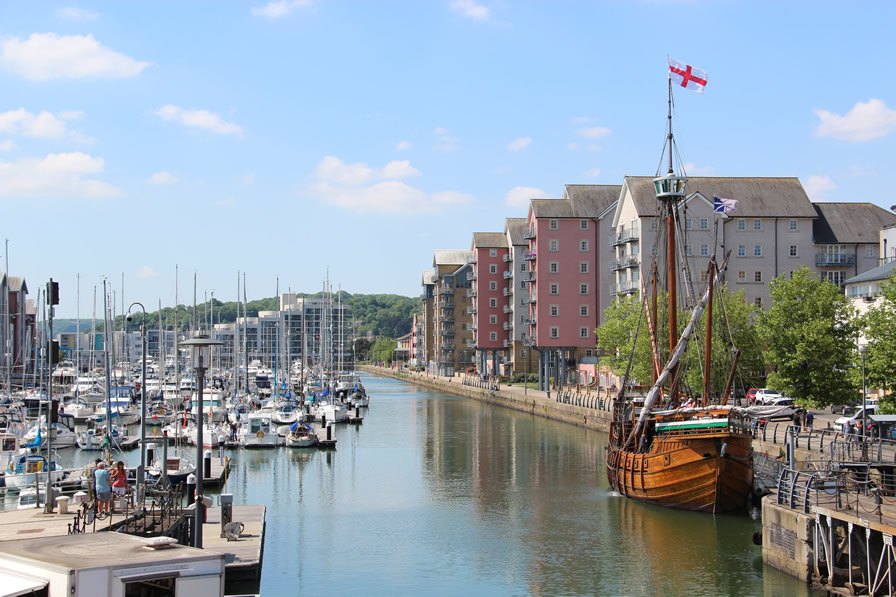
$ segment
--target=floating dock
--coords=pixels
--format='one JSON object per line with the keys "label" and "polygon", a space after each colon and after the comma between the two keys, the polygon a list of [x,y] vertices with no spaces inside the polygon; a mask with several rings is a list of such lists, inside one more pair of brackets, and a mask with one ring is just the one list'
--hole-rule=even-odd
{"label": "floating dock", "polygon": [[225,582],[252,580],[259,581],[261,577],[265,528],[266,507],[262,505],[233,505],[231,521],[243,523],[244,527],[238,540],[229,541],[221,536],[221,506],[209,507],[206,512],[206,521],[203,525],[203,548],[225,554]]}

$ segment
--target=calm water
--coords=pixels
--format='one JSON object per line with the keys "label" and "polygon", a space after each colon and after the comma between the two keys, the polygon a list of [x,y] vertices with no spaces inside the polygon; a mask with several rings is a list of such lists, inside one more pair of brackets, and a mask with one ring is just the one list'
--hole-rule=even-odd
{"label": "calm water", "polygon": [[[237,504],[267,504],[267,525],[261,593],[266,596],[321,593],[340,595],[754,595],[791,597],[810,594],[802,583],[762,564],[760,551],[750,540],[759,523],[744,516],[714,516],[670,511],[635,503],[610,492],[603,467],[606,435],[445,394],[423,390],[400,381],[367,376],[364,381],[373,402],[362,427],[338,426],[336,452],[290,450],[234,452],[234,466],[227,488]],[[135,450],[128,460],[140,460]]]}

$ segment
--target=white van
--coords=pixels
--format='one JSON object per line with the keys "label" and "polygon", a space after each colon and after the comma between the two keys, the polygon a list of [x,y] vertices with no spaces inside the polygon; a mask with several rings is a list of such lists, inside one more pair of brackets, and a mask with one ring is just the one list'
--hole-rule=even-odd
{"label": "white van", "polygon": [[835,424],[839,431],[845,423],[849,422],[850,425],[854,425],[858,421],[862,421],[865,416],[865,408],[867,408],[867,414],[870,416],[875,414],[878,406],[860,407],[856,407],[854,410],[835,420]]}

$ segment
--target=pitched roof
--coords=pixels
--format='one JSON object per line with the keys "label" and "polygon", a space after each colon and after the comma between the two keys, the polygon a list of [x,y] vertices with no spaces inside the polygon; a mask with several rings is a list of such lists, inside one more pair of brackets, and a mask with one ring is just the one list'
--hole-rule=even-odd
{"label": "pitched roof", "polygon": [[880,230],[887,226],[896,224],[896,215],[871,203],[861,202],[834,202],[830,203],[815,203],[814,207],[819,216],[813,223],[814,242],[821,244],[852,243],[878,243]]}
{"label": "pitched roof", "polygon": [[481,248],[507,248],[507,242],[506,235],[501,232],[473,232],[473,246]]}
{"label": "pitched roof", "polygon": [[454,265],[459,266],[465,264],[472,255],[471,251],[461,250],[434,250],[433,266],[448,265]]}
{"label": "pitched roof", "polygon": [[435,271],[430,269],[428,270],[424,270],[422,274],[422,285],[429,285],[435,283]]}
{"label": "pitched roof", "polygon": [[621,185],[593,185],[569,184],[565,186],[567,199],[570,203],[575,217],[586,218],[596,218],[611,205],[618,200],[622,187]]}
{"label": "pitched roof", "polygon": [[[797,177],[689,177],[687,185],[688,195],[698,192],[711,201],[714,196],[738,200],[736,211],[730,215],[734,217],[755,217],[816,218],[816,211]],[[625,176],[625,182],[632,195],[639,216],[651,216],[657,213],[657,202],[652,177],[638,176]]]}
{"label": "pitched roof", "polygon": [[24,277],[9,276],[8,280],[9,292],[19,292],[23,290],[27,293],[27,288]]}
{"label": "pitched roof", "polygon": [[894,272],[896,272],[896,261],[891,261],[889,262],[851,278],[848,279],[843,283],[847,285],[866,282],[886,280],[893,276]]}
{"label": "pitched roof", "polygon": [[566,200],[561,199],[534,198],[530,200],[531,209],[536,218],[556,218],[573,217],[572,209],[570,205]]}
{"label": "pitched roof", "polygon": [[513,245],[527,245],[528,241],[522,237],[528,229],[528,224],[526,218],[507,218],[505,222],[505,231],[510,235],[510,243]]}

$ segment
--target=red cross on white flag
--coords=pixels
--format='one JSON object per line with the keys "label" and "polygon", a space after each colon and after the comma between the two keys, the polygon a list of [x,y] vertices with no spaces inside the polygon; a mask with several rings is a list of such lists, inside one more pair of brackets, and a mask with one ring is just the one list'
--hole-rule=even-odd
{"label": "red cross on white flag", "polygon": [[705,71],[693,67],[679,62],[670,58],[669,65],[670,76],[674,82],[687,89],[693,90],[702,94],[707,82],[707,77]]}

